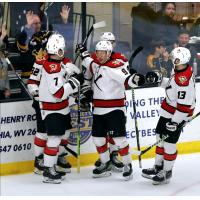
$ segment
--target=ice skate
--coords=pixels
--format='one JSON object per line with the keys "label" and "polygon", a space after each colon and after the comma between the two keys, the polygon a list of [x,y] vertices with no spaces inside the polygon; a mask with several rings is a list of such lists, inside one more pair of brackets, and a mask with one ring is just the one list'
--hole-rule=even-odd
{"label": "ice skate", "polygon": [[109,161],[105,163],[100,163],[102,164],[98,167],[96,167],[93,171],[93,177],[95,178],[106,177],[111,175],[111,162]]}
{"label": "ice skate", "polygon": [[124,165],[118,158],[118,152],[117,151],[113,151],[110,155],[110,158],[112,166],[112,171],[117,172],[122,172],[123,170]]}
{"label": "ice skate", "polygon": [[131,164],[124,165],[123,172],[123,177],[124,177],[126,181],[130,180],[134,177],[133,176],[132,164],[130,163]]}
{"label": "ice skate", "polygon": [[172,170],[168,171],[162,170],[158,173],[152,178],[154,186],[155,185],[166,184],[170,182],[170,178],[172,177]]}
{"label": "ice skate", "polygon": [[45,167],[44,165],[44,161],[42,153],[40,156],[36,157],[35,156],[34,167],[34,173],[40,175],[42,175]]}
{"label": "ice skate", "polygon": [[43,182],[46,183],[58,184],[62,182],[61,181],[62,177],[60,173],[56,172],[54,165],[53,167],[47,167],[44,169],[43,176]]}
{"label": "ice skate", "polygon": [[99,167],[100,166],[102,162],[101,163],[100,157],[97,161],[96,159],[95,165],[94,163],[95,167]]}
{"label": "ice skate", "polygon": [[56,167],[56,171],[58,172],[71,173],[71,164],[67,161],[65,157],[67,155],[65,154],[61,154],[63,155],[59,155],[58,158],[57,164]]}
{"label": "ice skate", "polygon": [[154,165],[153,168],[143,169],[142,171],[142,175],[143,177],[148,179],[152,179],[153,175],[154,176],[163,169],[163,166]]}

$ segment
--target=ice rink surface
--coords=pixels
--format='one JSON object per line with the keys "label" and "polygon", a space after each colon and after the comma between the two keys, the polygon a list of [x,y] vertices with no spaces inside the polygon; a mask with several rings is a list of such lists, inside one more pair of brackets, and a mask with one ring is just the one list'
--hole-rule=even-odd
{"label": "ice rink surface", "polygon": [[[31,174],[16,175],[0,177],[1,184],[0,189],[1,195],[16,196],[36,196],[69,196],[107,196],[188,196],[200,196],[200,153],[194,153],[196,154],[178,155],[173,172],[173,176],[169,184],[153,186],[151,180],[146,179],[141,176],[141,170],[138,165],[138,161],[133,161],[133,167],[134,173],[133,180],[129,181],[124,181],[121,174],[117,173],[112,173],[112,176],[103,178],[96,179],[92,178],[92,171],[93,167],[82,167],[80,175],[76,173],[76,168],[72,168],[72,173],[67,175],[65,180],[60,184],[46,184],[42,183],[42,176]],[[153,167],[154,159],[144,159],[142,162],[143,168]]]}

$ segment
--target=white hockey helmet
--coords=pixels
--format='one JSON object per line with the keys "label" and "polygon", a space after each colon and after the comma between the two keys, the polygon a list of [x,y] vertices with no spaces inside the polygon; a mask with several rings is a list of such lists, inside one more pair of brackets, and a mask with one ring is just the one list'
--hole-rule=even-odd
{"label": "white hockey helmet", "polygon": [[49,37],[46,47],[47,51],[48,54],[57,55],[60,57],[63,57],[64,56],[65,44],[65,40],[63,36],[57,33],[53,34]]}
{"label": "white hockey helmet", "polygon": [[171,56],[171,59],[174,65],[181,65],[186,64],[190,61],[191,55],[190,51],[188,51],[190,50],[184,47],[178,47],[174,49],[173,49],[170,56]]}
{"label": "white hockey helmet", "polygon": [[99,41],[96,45],[96,46],[95,50],[98,51],[98,50],[103,51],[107,51],[107,55],[109,52],[111,54],[113,50],[113,49],[112,45],[110,41]]}
{"label": "white hockey helmet", "polygon": [[103,32],[100,37],[100,40],[103,41],[115,41],[115,37],[113,33],[111,32]]}

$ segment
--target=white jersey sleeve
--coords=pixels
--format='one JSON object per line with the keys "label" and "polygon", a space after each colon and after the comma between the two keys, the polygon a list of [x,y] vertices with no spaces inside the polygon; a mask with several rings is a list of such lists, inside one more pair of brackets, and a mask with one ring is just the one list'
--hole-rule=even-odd
{"label": "white jersey sleeve", "polygon": [[160,87],[165,88],[167,87],[169,80],[169,78],[163,77],[161,83],[160,82]]}
{"label": "white jersey sleeve", "polygon": [[33,95],[33,96],[37,94],[39,90],[39,86],[41,78],[42,68],[42,61],[36,61],[33,66],[32,71],[32,72],[28,81],[27,86],[28,89],[31,95]]}
{"label": "white jersey sleeve", "polygon": [[122,63],[124,64],[120,67],[116,68],[110,68],[110,73],[108,73],[108,74],[111,79],[113,79],[118,82],[121,83],[125,84],[126,80],[130,77],[130,74],[128,70],[127,69],[127,63]]}

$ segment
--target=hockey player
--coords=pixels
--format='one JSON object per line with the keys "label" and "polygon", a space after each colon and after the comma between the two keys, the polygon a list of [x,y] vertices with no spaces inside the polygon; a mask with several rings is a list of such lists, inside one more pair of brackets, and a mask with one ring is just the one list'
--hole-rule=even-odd
{"label": "hockey player", "polygon": [[[28,81],[27,87],[28,87],[30,93],[32,94],[33,98],[33,102],[32,106],[34,109],[36,113],[37,132],[34,138],[34,153],[35,157],[34,168],[34,173],[37,174],[42,174],[44,170],[44,154],[44,149],[46,145],[47,138],[46,129],[43,121],[41,115],[39,103],[39,87],[43,65],[43,61],[49,57],[47,56],[43,57],[42,56],[40,60],[39,57],[35,62],[32,69],[32,72]],[[66,132],[65,138],[62,139],[59,148],[59,154],[57,164],[57,170],[61,172],[68,173],[72,172],[71,171],[71,166],[69,162],[64,158],[67,154],[67,153],[64,148],[67,144],[68,143],[67,139],[69,135],[69,132]],[[64,58],[62,62],[65,67],[67,74],[76,73],[74,72],[79,72],[79,69],[75,66],[71,64],[65,65],[66,61],[70,63],[70,60]]]}
{"label": "hockey player", "polygon": [[[122,172],[123,168],[123,163],[119,160],[118,159],[118,148],[116,144],[115,146],[114,140],[110,137],[108,136],[109,149],[110,153],[110,157],[112,165],[112,169],[117,172]],[[103,32],[100,37],[100,41],[110,41],[114,50],[115,47],[116,45],[116,40],[114,34],[111,32]],[[118,60],[123,63],[125,63],[128,67],[128,60],[124,55],[119,52],[116,52],[112,51],[110,59],[114,59]],[[88,96],[89,90],[90,89],[88,86],[84,86],[85,89],[81,90],[86,93],[87,93],[85,96]],[[95,52],[91,54],[91,56],[94,60],[98,62],[98,59],[96,54]],[[95,166],[100,166],[101,164],[101,160],[99,159],[95,162]],[[90,94],[92,94],[91,91]],[[88,99],[90,99],[89,97]]]}
{"label": "hockey player", "polygon": [[[176,143],[178,142],[183,125],[193,114],[195,106],[195,83],[193,74],[192,67],[188,65],[191,57],[190,51],[186,48],[182,47],[179,47],[174,49],[171,53],[171,58],[174,65],[174,72],[169,79],[164,77],[160,85],[165,88],[166,93],[166,97],[161,105],[160,116],[156,129],[156,136],[157,140],[166,136],[167,138],[156,146],[156,151],[155,164],[153,168],[145,169],[142,170],[142,176],[153,180],[153,184],[157,184],[168,183],[172,175],[172,171],[177,155]],[[146,75],[147,80],[154,82],[158,80],[158,76],[154,73],[150,72]]]}
{"label": "hockey player", "polygon": [[[69,129],[71,129],[71,121],[69,113],[68,98],[71,93],[77,92],[78,88],[83,81],[83,77],[79,74],[75,73],[72,75],[67,72],[66,68],[77,68],[66,58],[64,58],[65,40],[61,35],[57,34],[53,34],[49,39],[47,43],[47,50],[48,56],[39,62],[37,67],[41,66],[41,71],[39,89],[39,97],[41,113],[42,118],[44,122],[47,134],[47,139],[46,143],[44,135],[38,134],[36,138],[38,148],[35,149],[41,154],[44,148],[44,163],[43,182],[48,183],[60,183],[62,174],[55,169],[55,165],[59,163],[59,158],[63,160],[65,155],[61,153],[63,148],[59,149],[60,144],[66,145],[68,135],[66,137],[65,130],[69,133]],[[60,155],[58,155],[58,151]],[[34,69],[33,72],[34,75]]]}
{"label": "hockey player", "polygon": [[93,177],[97,177],[108,176],[111,174],[111,168],[110,155],[108,147],[107,135],[113,138],[114,141],[119,148],[119,154],[121,155],[123,164],[124,164],[123,171],[123,177],[127,180],[132,178],[132,170],[131,157],[129,153],[129,145],[126,138],[126,130],[125,125],[126,121],[125,112],[125,82],[127,82],[130,87],[134,87],[144,84],[144,79],[143,75],[137,74],[130,75],[130,74],[127,70],[127,65],[121,62],[116,59],[111,59],[111,54],[113,49],[112,44],[108,41],[101,41],[97,43],[95,50],[97,56],[97,60],[92,59],[84,46],[78,45],[75,52],[80,52],[83,60],[83,66],[86,67],[84,76],[87,81],[92,79],[93,101],[93,117],[92,134],[94,143],[96,146],[98,154],[99,153],[102,164],[96,167],[93,171]]}

